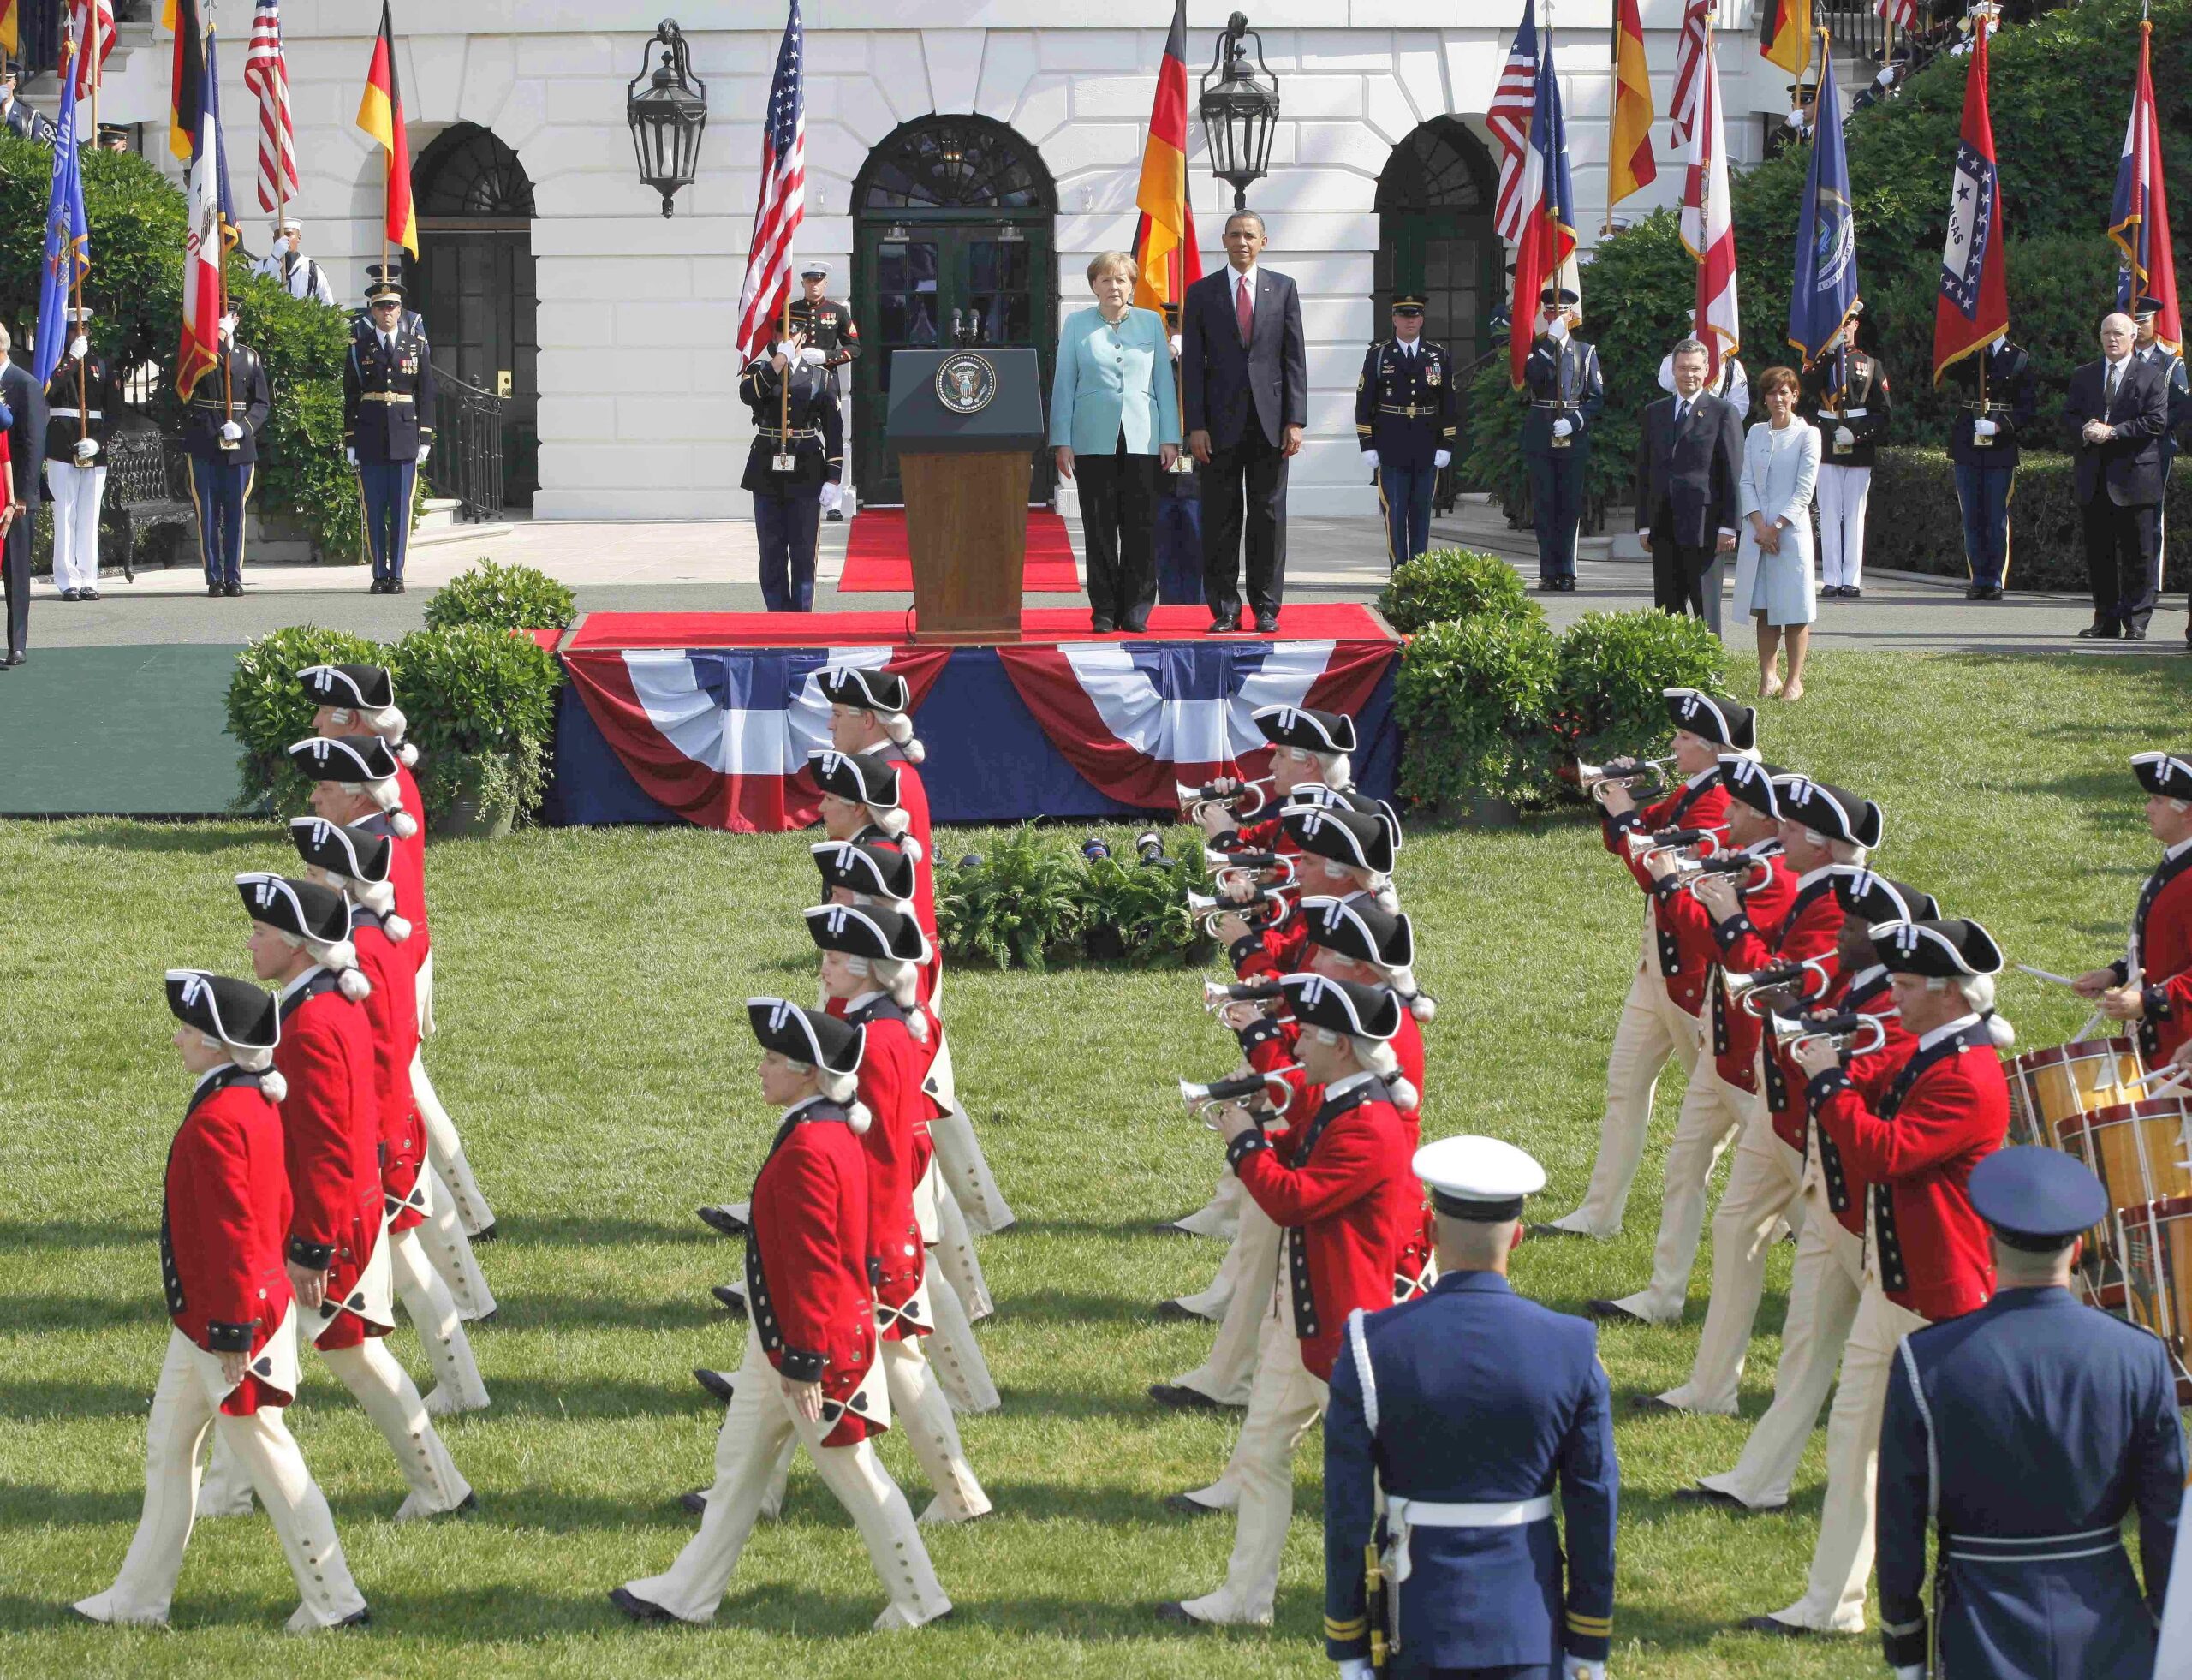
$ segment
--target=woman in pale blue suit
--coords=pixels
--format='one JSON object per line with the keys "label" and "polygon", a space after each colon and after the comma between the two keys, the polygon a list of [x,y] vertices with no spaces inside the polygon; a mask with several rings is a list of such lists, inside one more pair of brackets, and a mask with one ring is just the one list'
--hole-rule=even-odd
{"label": "woman in pale blue suit", "polygon": [[1161,314],[1130,305],[1139,269],[1131,254],[1114,251],[1096,256],[1087,271],[1098,305],[1069,316],[1063,325],[1051,397],[1050,436],[1061,479],[1078,480],[1093,630],[1141,632],[1156,599],[1154,532],[1158,471],[1172,466],[1181,436],[1169,345]]}
{"label": "woman in pale blue suit", "polygon": [[[1817,615],[1814,588],[1811,503],[1821,455],[1820,432],[1795,414],[1800,383],[1792,369],[1777,366],[1763,372],[1757,385],[1769,418],[1748,429],[1739,493],[1743,524],[1734,586],[1734,600],[1751,613],[1756,624],[1760,698],[1801,699],[1810,624]],[[1786,682],[1776,672],[1778,645],[1785,640],[1788,658]]]}

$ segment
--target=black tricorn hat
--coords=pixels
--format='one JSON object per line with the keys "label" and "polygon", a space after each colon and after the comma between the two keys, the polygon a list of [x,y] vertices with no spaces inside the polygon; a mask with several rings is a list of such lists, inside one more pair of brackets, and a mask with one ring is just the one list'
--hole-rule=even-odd
{"label": "black tricorn hat", "polygon": [[1782,816],[1832,840],[1838,840],[1872,849],[1879,844],[1885,820],[1878,805],[1840,789],[1800,775],[1790,778],[1778,790]]}
{"label": "black tricorn hat", "polygon": [[811,849],[825,891],[843,887],[865,897],[904,902],[914,897],[917,874],[914,861],[901,849],[862,843],[834,840],[813,844]]}
{"label": "black tricorn hat", "polygon": [[1395,854],[1393,834],[1383,817],[1308,806],[1284,809],[1280,819],[1284,831],[1304,852],[1384,875],[1392,873]]}
{"label": "black tricorn hat", "polygon": [[1997,944],[1981,925],[1970,920],[1919,920],[1877,924],[1869,930],[1878,956],[1890,972],[1942,979],[1989,975],[2000,972],[2005,961]]}
{"label": "black tricorn hat", "polygon": [[1939,917],[1939,905],[1933,894],[1882,876],[1866,865],[1838,864],[1832,867],[1831,874],[1837,899],[1845,914],[1859,916],[1869,924],[1934,920]]}
{"label": "black tricorn hat", "polygon": [[1269,742],[1318,753],[1353,754],[1358,746],[1353,719],[1344,714],[1288,706],[1272,706],[1256,709],[1252,718]]}
{"label": "black tricorn hat", "polygon": [[176,1019],[235,1049],[253,1051],[271,1051],[279,1041],[279,1012],[277,997],[252,982],[194,969],[175,969],[165,972],[165,988],[169,1008]]}
{"label": "black tricorn hat", "polygon": [[1678,688],[1662,690],[1673,725],[1734,753],[1756,749],[1755,710],[1731,700],[1718,699],[1697,688]]}
{"label": "black tricorn hat", "polygon": [[931,954],[920,924],[911,915],[879,905],[831,904],[807,908],[803,913],[810,936],[818,950],[841,951],[864,959],[925,962]]}
{"label": "black tricorn hat", "polygon": [[380,711],[395,705],[392,679],[386,667],[364,664],[321,664],[300,670],[295,676],[307,695],[318,706],[337,706],[368,711]]}
{"label": "black tricorn hat", "polygon": [[1781,811],[1777,784],[1788,781],[1790,772],[1738,754],[1724,754],[1719,760],[1721,779],[1731,797],[1768,818],[1778,819]]}
{"label": "black tricorn hat", "polygon": [[2153,751],[2135,754],[2130,761],[2141,786],[2151,794],[2174,799],[2192,801],[2192,755]]}
{"label": "black tricorn hat", "polygon": [[334,737],[310,736],[292,744],[286,751],[291,764],[310,780],[359,783],[391,780],[397,773],[397,759],[381,736],[367,733]]}
{"label": "black tricorn hat", "polygon": [[251,919],[297,937],[330,944],[347,940],[350,926],[348,906],[342,893],[322,884],[263,872],[252,872],[235,875],[235,884]]}
{"label": "black tricorn hat", "polygon": [[895,809],[899,807],[898,772],[896,766],[867,754],[849,754],[832,749],[819,749],[809,754],[810,768],[822,792],[879,810]]}
{"label": "black tricorn hat", "polygon": [[1390,986],[1361,985],[1304,972],[1283,976],[1280,982],[1293,1015],[1300,1024],[1382,1042],[1390,1040],[1399,1030],[1403,1011],[1399,997]]}
{"label": "black tricorn hat", "polygon": [[757,1041],[766,1050],[775,1051],[796,1062],[813,1065],[836,1075],[856,1074],[864,1051],[865,1029],[839,1018],[776,998],[757,997],[747,999],[749,1023]]}
{"label": "black tricorn hat", "polygon": [[901,675],[878,669],[855,665],[826,667],[817,674],[818,685],[828,701],[874,712],[906,712],[910,703],[910,692],[906,679]]}
{"label": "black tricorn hat", "polygon": [[1384,909],[1367,896],[1355,895],[1347,897],[1306,897],[1300,904],[1309,943],[1329,949],[1352,959],[1390,968],[1410,968],[1415,958],[1412,924],[1406,914]]}

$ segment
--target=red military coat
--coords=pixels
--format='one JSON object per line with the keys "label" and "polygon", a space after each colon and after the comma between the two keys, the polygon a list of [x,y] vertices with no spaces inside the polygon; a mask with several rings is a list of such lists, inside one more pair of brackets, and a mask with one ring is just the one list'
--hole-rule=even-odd
{"label": "red military coat", "polygon": [[1245,1132],[1229,1147],[1229,1159],[1247,1191],[1268,1216],[1285,1230],[1287,1278],[1304,1366],[1319,1379],[1329,1380],[1349,1312],[1381,1310],[1393,1301],[1395,1260],[1421,1224],[1421,1188],[1412,1170],[1407,1133],[1382,1081],[1367,1077],[1337,1095],[1326,1095],[1296,1148],[1293,1164],[1284,1164],[1259,1132]]}
{"label": "red military coat", "polygon": [[[896,761],[899,805],[908,818],[907,836],[918,843],[920,856],[916,861],[914,903],[917,917],[933,946],[935,943],[935,883],[930,804],[922,779],[915,766],[901,759]],[[893,749],[886,745],[869,749],[872,754],[886,757]],[[879,831],[869,838],[889,838]]]}
{"label": "red military coat", "polygon": [[[287,1256],[303,1267],[329,1271],[323,1320],[332,1316],[373,1256],[384,1217],[379,1167],[380,1127],[372,1031],[364,1008],[340,993],[336,974],[319,968],[280,1004],[282,1027],[273,1061],[289,1087],[280,1105],[292,1206]],[[323,1349],[356,1346],[367,1333],[385,1334],[350,1313],[317,1339]]]}
{"label": "red military coat", "polygon": [[[283,1258],[291,1214],[281,1118],[274,1104],[261,1093],[259,1075],[233,1068],[213,1072],[195,1090],[168,1155],[159,1242],[166,1307],[176,1328],[209,1354],[244,1350],[255,1356],[269,1341],[290,1308],[293,1293]],[[223,1413],[248,1415],[262,1405],[285,1407],[294,1397],[253,1372],[222,1401]]]}
{"label": "red military coat", "polygon": [[416,828],[408,838],[395,836],[392,825],[386,830],[394,842],[390,880],[396,895],[396,913],[412,922],[414,932],[403,945],[414,969],[422,966],[431,949],[424,884],[424,855],[426,835],[426,817],[421,793],[409,767],[398,759],[396,776],[402,809],[412,818]]}
{"label": "red military coat", "polygon": [[2133,919],[2132,940],[2141,968],[2145,1016],[2135,1028],[2139,1046],[2148,1068],[2160,1067],[2192,1034],[2192,844],[2188,844],[2155,870],[2142,890]]}
{"label": "red military coat", "polygon": [[861,1140],[868,1163],[868,1273],[885,1324],[880,1331],[885,1340],[931,1333],[933,1325],[899,1314],[918,1295],[924,1274],[925,1250],[914,1206],[914,1191],[932,1153],[928,1129],[934,1107],[921,1088],[930,1057],[907,1029],[905,1011],[894,1001],[879,993],[855,1010],[838,1007],[844,1000],[831,999],[831,1012],[866,1028],[865,1047],[858,1076],[858,1099],[870,1110],[873,1122]]}
{"label": "red military coat", "polygon": [[388,937],[377,914],[353,904],[351,938],[372,989],[363,1004],[372,1037],[380,1137],[380,1176],[390,1229],[410,1230],[424,1222],[425,1195],[420,1182],[428,1143],[411,1082],[409,1068],[420,1040],[416,1007],[416,974],[407,950]]}
{"label": "red military coat", "polygon": [[1823,1133],[1854,1171],[1869,1179],[1874,1258],[1885,1291],[1898,1305],[1934,1321],[1959,1315],[1984,1304],[1992,1292],[1993,1272],[1990,1233],[1970,1204],[1966,1186],[1973,1167],[2001,1146],[2009,1122],[2009,1094],[2000,1062],[1981,1023],[1975,1019],[1917,1050],[1876,1100],[1868,1098],[1838,1068],[1813,1079],[1808,1094]]}
{"label": "red military coat", "polygon": [[[1710,991],[1712,1039],[1715,1070],[1724,1082],[1747,1092],[1759,1089],[1754,1064],[1762,1028],[1759,1019],[1733,1004],[1716,977]],[[1742,896],[1743,909],[1754,923],[1777,925],[1786,916],[1796,888],[1780,855],[1778,842],[1766,841],[1747,849],[1764,861],[1769,872],[1766,883]],[[1669,882],[1658,897],[1663,926],[1671,922],[1689,949],[1695,949],[1701,941],[1709,943],[1717,952],[1719,944],[1702,904],[1689,892]]]}
{"label": "red military coat", "polygon": [[[1848,1063],[1849,1078],[1869,1100],[1883,1094],[1916,1050],[1916,1039],[1903,1025],[1893,1001],[1891,975],[1877,964],[1855,978],[1840,977],[1823,1005],[1828,1009],[1870,1016],[1880,1021],[1886,1035],[1881,1049]],[[1824,1135],[1811,1115],[1805,1086],[1791,1063],[1788,1088],[1791,1107],[1806,1132],[1806,1148],[1816,1148],[1830,1211],[1849,1233],[1861,1239],[1865,1234],[1869,1183],[1851,1168],[1840,1150]],[[1782,1113],[1773,1116],[1776,1130],[1786,1137]]]}
{"label": "red military coat", "polygon": [[[1778,924],[1766,928],[1754,920],[1746,908],[1713,928],[1724,970],[1740,974],[1792,962],[1818,961],[1823,965],[1830,990],[1837,979],[1836,943],[1844,917],[1828,868],[1822,866],[1796,880],[1795,895]],[[1800,1071],[1791,1063],[1783,1044],[1766,1038],[1760,1061],[1771,1121],[1777,1135],[1792,1151],[1803,1152],[1806,1123]]]}
{"label": "red military coat", "polygon": [[877,1357],[877,1336],[867,1267],[869,1175],[868,1159],[842,1107],[817,1099],[788,1111],[754,1186],[746,1261],[747,1295],[752,1326],[771,1366],[788,1379],[822,1385],[826,1445],[848,1446],[888,1427],[866,1414],[861,1387]]}
{"label": "red military coat", "polygon": [[1724,829],[1730,795],[1717,766],[1694,777],[1658,801],[1616,817],[1601,811],[1602,843],[1608,851],[1627,861],[1629,855],[1624,837],[1630,832],[1655,833],[1675,828]]}
{"label": "red military coat", "polygon": [[[1689,897],[1678,878],[1656,880],[1638,859],[1629,859],[1627,867],[1650,898],[1653,920],[1653,941],[1660,976],[1671,1001],[1693,1017],[1701,1011],[1718,954],[1710,926],[1693,899],[1686,906],[1670,903],[1676,895]],[[1701,913],[1691,916],[1682,914],[1686,908]]]}

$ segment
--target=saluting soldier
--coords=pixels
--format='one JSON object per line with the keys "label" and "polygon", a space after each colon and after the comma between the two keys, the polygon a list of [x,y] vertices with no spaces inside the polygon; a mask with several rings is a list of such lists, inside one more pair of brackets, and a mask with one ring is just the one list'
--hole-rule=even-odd
{"label": "saluting soldier", "polygon": [[2022,438],[2036,417],[2037,383],[2028,351],[2003,335],[1976,354],[1955,365],[1954,378],[1969,395],[1951,424],[1949,445],[1962,513],[1969,581],[1967,599],[2000,599],[2010,560],[2010,497]]}
{"label": "saluting soldier", "polygon": [[2147,796],[2145,813],[2150,833],[2165,847],[2162,861],[2146,882],[2135,906],[2126,956],[2108,966],[2077,976],[2074,988],[2111,1018],[2130,1024],[2146,1067],[2159,1068],[2192,1038],[2192,751],[2175,754],[2159,751],[2135,754],[2130,763]]}
{"label": "saluting soldier", "polygon": [[255,479],[256,439],[271,411],[271,390],[263,361],[255,350],[234,337],[238,318],[231,313],[219,320],[220,345],[212,365],[197,381],[183,411],[182,446],[189,456],[199,539],[209,596],[241,596],[241,567],[244,552],[246,512]]}
{"label": "saluting soldier", "polygon": [[14,135],[50,146],[58,138],[58,130],[50,117],[20,101],[16,94],[21,66],[10,57],[0,69],[0,122]]}
{"label": "saluting soldier", "polygon": [[[1507,1279],[1526,1195],[1544,1187],[1545,1171],[1528,1153],[1494,1138],[1456,1135],[1416,1151],[1412,1169],[1431,1192],[1440,1278],[1427,1293],[1400,1306],[1350,1314],[1332,1373],[1325,1435],[1326,1652],[1345,1680],[1366,1680],[1373,1670],[1397,1676],[1522,1676],[1603,1680],[1611,1640],[1618,1483],[1608,1379],[1590,1324],[1516,1296]],[[1369,1602],[1367,1563],[1373,1556],[1383,1600]]]}
{"label": "saluting soldier", "polygon": [[759,550],[759,581],[768,611],[811,611],[822,489],[843,476],[843,422],[826,352],[795,326],[787,337],[779,325],[769,350],[754,359],[741,373],[738,393],[752,411],[755,430],[741,486],[752,493]]}
{"label": "saluting soldier", "polygon": [[52,581],[64,600],[98,600],[98,527],[107,469],[104,454],[122,400],[106,359],[91,348],[85,335],[93,311],[73,307],[66,311],[70,339],[46,384],[48,424],[45,441],[45,477],[53,505]]}
{"label": "saluting soldier", "polygon": [[1890,382],[1885,365],[1857,345],[1861,313],[1846,321],[1829,344],[1820,363],[1802,375],[1803,408],[1824,435],[1815,496],[1820,512],[1822,595],[1855,599],[1861,595],[1866,509],[1878,444],[1886,437],[1891,411]]}
{"label": "saluting soldier", "polygon": [[1531,402],[1522,431],[1539,553],[1540,593],[1572,593],[1576,586],[1576,543],[1583,511],[1593,426],[1605,404],[1603,376],[1595,347],[1571,337],[1581,295],[1556,283],[1540,292],[1542,330],[1534,341],[1523,370]]}
{"label": "saluting soldier", "polygon": [[303,253],[301,223],[293,217],[282,221],[275,246],[253,266],[253,275],[276,279],[293,298],[314,301],[330,307],[337,302],[331,284],[321,265]]}
{"label": "saluting soldier", "polygon": [[[801,295],[789,305],[794,328],[805,334],[807,343],[823,351],[831,400],[842,405],[851,363],[858,358],[861,346],[856,325],[848,304],[825,296],[831,265],[816,258],[801,265]],[[842,521],[843,482],[840,475],[825,481],[819,500],[829,521]]]}
{"label": "saluting soldier", "polygon": [[347,1566],[325,1498],[313,1480],[281,1414],[298,1388],[298,1325],[289,1269],[283,1265],[291,1212],[283,1123],[276,1106],[287,1088],[273,1062],[281,1028],[275,998],[247,982],[187,968],[165,974],[168,1007],[182,1025],[172,1040],[196,1083],[167,1159],[159,1240],[166,1308],[173,1326],[152,1406],[146,1457],[146,1499],[138,1528],[114,1584],[72,1606],[86,1621],[165,1626],[192,1525],[200,1451],[210,1431],[244,1467],[271,1520],[302,1600],[287,1624],[292,1631],[367,1623],[370,1614]]}
{"label": "saluting soldier", "polygon": [[[1886,1660],[1900,1677],[1993,1677],[2147,1676],[2156,1656],[2156,1629],[2176,1545],[2186,1460],[2169,1353],[2155,1336],[2076,1300],[2069,1288],[2083,1235],[2109,1218],[2111,1200],[2085,1164],[2049,1147],[2002,1149],[1974,1169],[1968,1186],[1973,1207],[1991,1230],[1997,1294],[1976,1312],[1909,1333],[1890,1369],[1879,1460],[1879,1582]],[[2143,1594],[2122,1540],[2122,1524],[2137,1508]],[[1929,1528],[1939,1531],[1933,1627],[1925,1596]]]}
{"label": "saluting soldier", "polygon": [[367,315],[353,325],[344,373],[344,443],[346,458],[359,474],[372,571],[369,593],[405,593],[403,577],[416,474],[432,450],[437,384],[427,336],[420,315],[403,307],[405,293],[391,265],[374,265],[368,268]]}
{"label": "saluting soldier", "polygon": [[1426,299],[1419,293],[1397,293],[1391,307],[1392,337],[1370,346],[1358,382],[1355,410],[1358,443],[1375,478],[1387,529],[1390,569],[1426,552],[1437,473],[1450,462],[1458,420],[1456,367],[1446,348],[1422,337]]}

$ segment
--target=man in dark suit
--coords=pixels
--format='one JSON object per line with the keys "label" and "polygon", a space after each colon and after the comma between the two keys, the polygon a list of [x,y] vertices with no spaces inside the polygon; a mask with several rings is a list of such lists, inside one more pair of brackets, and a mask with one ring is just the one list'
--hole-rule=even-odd
{"label": "man in dark suit", "polygon": [[2077,634],[2081,639],[2144,640],[2159,589],[2153,509],[2163,494],[2161,438],[2167,424],[2169,394],[2165,371],[2134,354],[2135,326],[2129,316],[2118,313],[2106,317],[2100,329],[2101,360],[2080,366],[2072,376],[2063,415],[2075,445],[2075,491],[2082,510],[2084,545],[2095,614],[2094,624]]}
{"label": "man in dark suit", "polygon": [[1300,450],[1307,413],[1305,341],[1298,292],[1290,277],[1258,266],[1267,238],[1261,218],[1253,211],[1236,210],[1223,234],[1230,265],[1188,287],[1184,300],[1181,369],[1188,446],[1202,468],[1205,595],[1213,612],[1212,634],[1239,630],[1241,607],[1239,555],[1245,527],[1248,595],[1258,633],[1275,632],[1284,587],[1287,463]]}
{"label": "man in dark suit", "polygon": [[7,610],[7,645],[0,669],[23,664],[26,657],[33,523],[39,499],[39,473],[45,450],[47,416],[44,390],[29,370],[10,360],[11,342],[5,327],[0,327],[0,398],[13,417],[8,433],[10,458],[9,498],[15,515],[0,549],[0,580],[4,580]]}
{"label": "man in dark suit", "polygon": [[1653,557],[1654,605],[1667,613],[1701,616],[1717,634],[1721,628],[1721,583],[1725,557],[1736,545],[1742,438],[1734,405],[1704,389],[1710,354],[1703,343],[1690,338],[1676,346],[1671,362],[1676,393],[1647,406],[1642,419],[1635,472],[1638,535],[1649,545]]}

